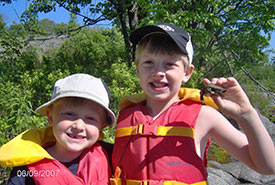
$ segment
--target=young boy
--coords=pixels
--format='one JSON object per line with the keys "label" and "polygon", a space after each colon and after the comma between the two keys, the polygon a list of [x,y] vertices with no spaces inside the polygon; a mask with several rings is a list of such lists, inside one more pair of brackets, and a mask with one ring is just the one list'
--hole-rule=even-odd
{"label": "young boy", "polygon": [[50,101],[37,108],[36,112],[43,116],[47,116],[49,124],[48,127],[38,130],[31,129],[24,132],[0,148],[0,164],[4,166],[10,166],[15,167],[11,173],[9,181],[9,185],[18,184],[62,184],[87,185],[85,184],[102,185],[108,185],[111,173],[107,155],[98,141],[101,139],[101,130],[107,125],[112,125],[115,121],[115,117],[112,111],[108,108],[109,102],[109,92],[107,86],[99,79],[87,74],[73,74],[57,81],[54,86],[54,90]]}
{"label": "young boy", "polygon": [[135,95],[129,96],[122,100],[120,105],[121,109],[117,122],[115,143],[112,157],[113,167],[116,171],[111,184],[144,185],[162,185],[207,184],[207,172],[203,161],[205,157],[205,150],[209,138],[213,138],[217,143],[235,157],[259,173],[270,174],[275,174],[275,152],[273,143],[268,133],[238,82],[233,78],[214,78],[211,82],[207,79],[203,79],[204,85],[213,84],[227,89],[224,96],[212,95],[215,105],[210,98],[205,98],[205,103],[217,108],[223,113],[235,119],[244,130],[244,134],[233,127],[221,113],[211,107],[204,104],[200,101],[200,90],[181,88],[182,83],[186,83],[191,76],[194,68],[192,64],[193,50],[189,34],[177,26],[169,24],[143,26],[132,33],[129,39],[137,46],[136,55],[136,61],[137,75],[145,95]]}

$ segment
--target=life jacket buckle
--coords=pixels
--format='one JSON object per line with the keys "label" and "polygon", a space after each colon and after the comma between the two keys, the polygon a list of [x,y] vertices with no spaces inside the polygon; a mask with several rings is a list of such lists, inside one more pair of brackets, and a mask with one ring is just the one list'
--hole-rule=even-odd
{"label": "life jacket buckle", "polygon": [[147,125],[139,124],[137,127],[137,134],[144,135],[157,135],[158,127],[158,125]]}
{"label": "life jacket buckle", "polygon": [[143,181],[141,181],[140,185],[163,185],[163,182],[161,181],[147,180]]}

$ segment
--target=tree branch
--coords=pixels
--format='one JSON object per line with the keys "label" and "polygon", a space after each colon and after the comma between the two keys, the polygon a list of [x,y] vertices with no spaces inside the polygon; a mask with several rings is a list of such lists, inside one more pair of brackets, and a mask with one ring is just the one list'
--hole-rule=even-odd
{"label": "tree branch", "polygon": [[256,83],[256,85],[257,85],[261,88],[262,88],[265,93],[271,98],[271,102],[272,100],[275,104],[275,96],[268,90],[260,83],[243,67],[241,67],[241,69],[252,81]]}
{"label": "tree branch", "polygon": [[234,73],[229,60],[228,59],[227,52],[225,51],[223,52],[222,53],[225,59],[225,61],[227,65],[232,76],[234,77]]}

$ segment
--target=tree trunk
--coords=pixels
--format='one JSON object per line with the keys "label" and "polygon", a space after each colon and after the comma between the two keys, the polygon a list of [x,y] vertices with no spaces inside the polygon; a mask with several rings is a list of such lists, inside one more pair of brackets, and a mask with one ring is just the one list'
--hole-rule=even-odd
{"label": "tree trunk", "polygon": [[124,40],[126,47],[128,62],[128,66],[130,67],[132,62],[131,47],[129,39],[129,37],[126,24],[125,15],[125,1],[123,0],[118,0],[117,9],[118,15],[119,13],[119,18],[121,26],[122,34],[123,34]]}

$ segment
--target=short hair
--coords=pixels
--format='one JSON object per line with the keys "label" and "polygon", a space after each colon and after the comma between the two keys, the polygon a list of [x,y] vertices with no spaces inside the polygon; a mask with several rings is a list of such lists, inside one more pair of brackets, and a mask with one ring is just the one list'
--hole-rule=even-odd
{"label": "short hair", "polygon": [[142,38],[138,44],[137,47],[135,55],[135,62],[137,66],[142,52],[147,48],[150,53],[154,53],[161,52],[166,53],[169,55],[173,55],[177,54],[182,55],[182,59],[184,64],[184,70],[185,68],[186,70],[190,63],[187,55],[183,53],[183,52],[171,38],[167,35],[163,33],[159,32],[157,33],[149,34]]}

